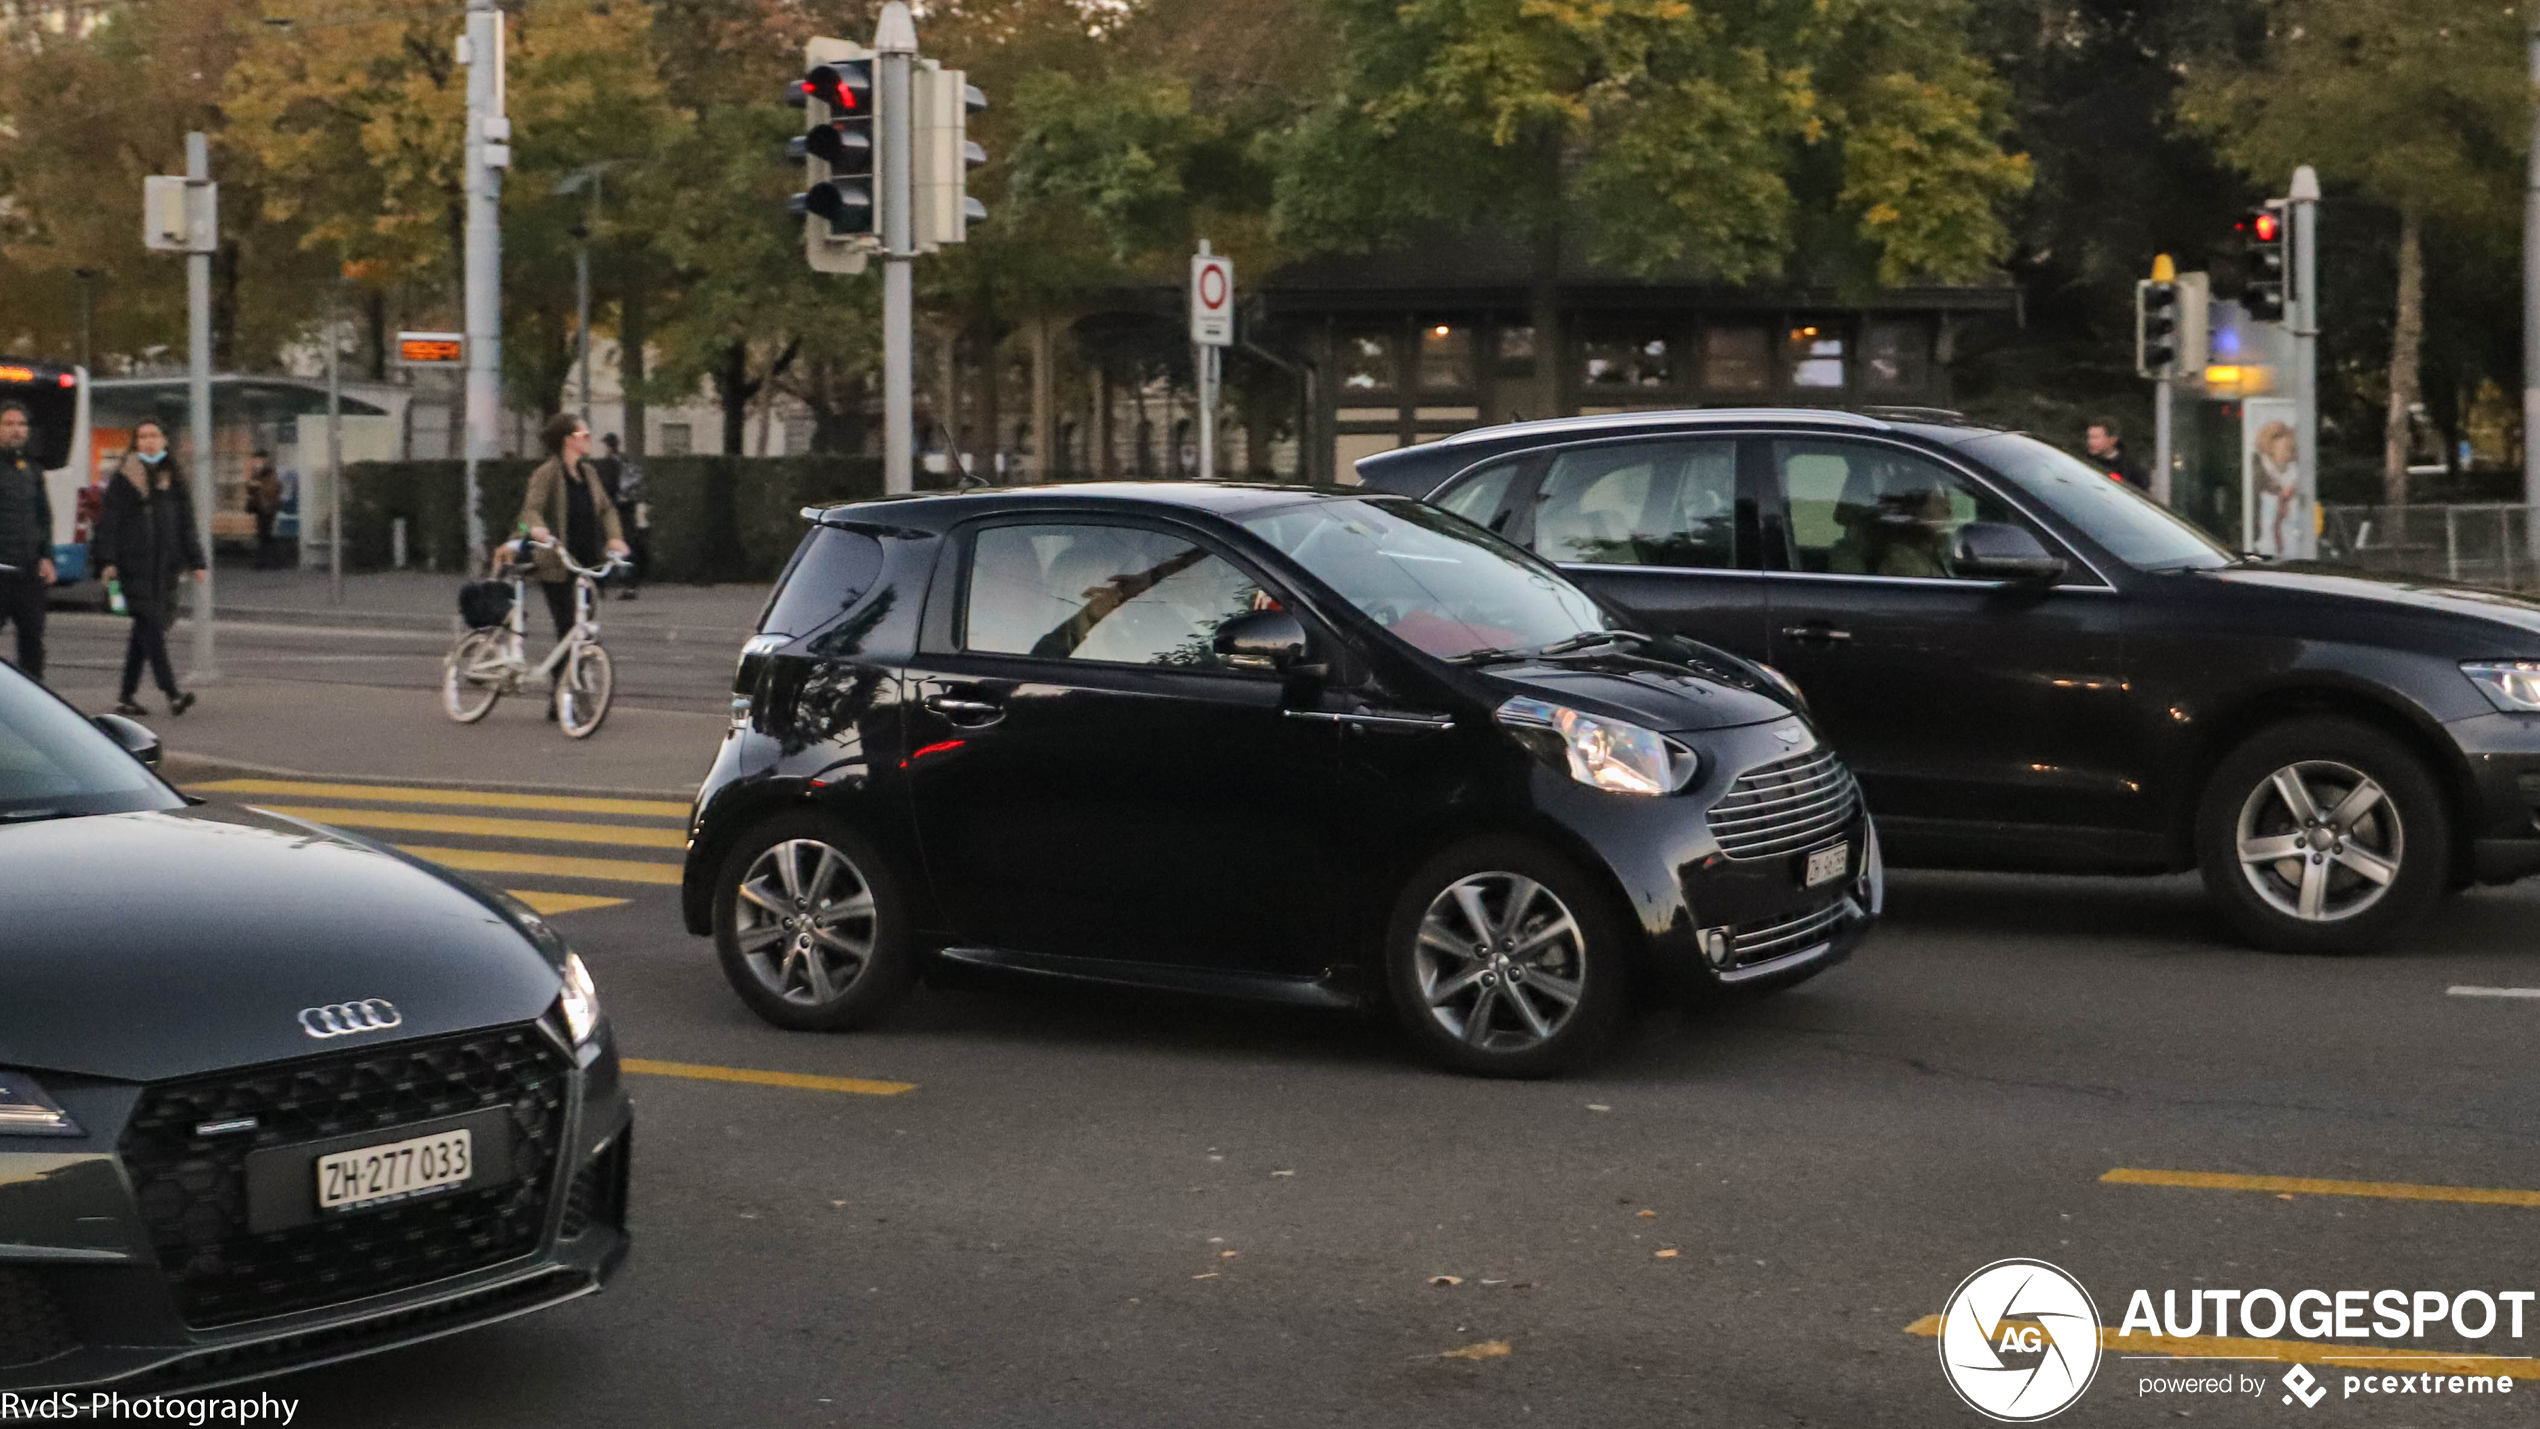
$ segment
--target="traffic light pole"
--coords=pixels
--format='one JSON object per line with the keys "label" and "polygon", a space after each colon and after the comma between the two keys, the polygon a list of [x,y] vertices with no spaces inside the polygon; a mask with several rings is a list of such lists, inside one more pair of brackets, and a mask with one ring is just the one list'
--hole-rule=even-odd
{"label": "traffic light pole", "polygon": [[[2299,484],[2316,505],[2320,470],[2316,358],[2319,328],[2317,266],[2317,209],[2321,194],[2316,171],[2307,164],[2296,168],[2287,195],[2291,215],[2293,300],[2287,314],[2293,345],[2297,460],[2308,478]],[[2296,528],[2296,547],[2306,558],[2316,554],[2317,535],[2313,517],[2307,512]]]}
{"label": "traffic light pole", "polygon": [[[2529,158],[2523,240],[2524,307],[2523,312],[2524,417],[2523,492],[2525,506],[2540,509],[2540,143],[2535,144]],[[2528,65],[2533,84],[2540,87],[2540,7],[2531,11],[2528,41]],[[2527,540],[2535,561],[2540,561],[2540,522],[2526,516]],[[2540,141],[2540,109],[2535,109],[2532,138]]]}
{"label": "traffic light pole", "polygon": [[[191,497],[205,565],[195,589],[194,636],[189,680],[197,685],[217,682],[213,561],[216,543],[212,526],[217,484],[211,401],[211,254],[208,235],[198,235],[187,256],[189,331],[188,405],[191,458],[194,466]],[[210,181],[207,134],[190,131],[185,142],[188,181],[195,186]]]}
{"label": "traffic light pole", "polygon": [[912,14],[904,0],[892,0],[883,7],[873,47],[876,53],[874,82],[880,116],[876,170],[883,250],[883,375],[885,492],[892,495],[913,491],[913,269],[914,258],[912,80],[917,44]]}
{"label": "traffic light pole", "polygon": [[2166,376],[2156,379],[2154,387],[2154,442],[2153,465],[2148,474],[2149,495],[2162,506],[2172,505],[2172,476],[2174,464],[2174,379]]}

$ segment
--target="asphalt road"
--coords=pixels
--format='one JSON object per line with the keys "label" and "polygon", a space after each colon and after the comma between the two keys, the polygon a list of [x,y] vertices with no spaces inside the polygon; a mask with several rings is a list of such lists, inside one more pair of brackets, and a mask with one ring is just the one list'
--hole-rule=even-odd
{"label": "asphalt road", "polygon": [[[839,1037],[777,1033],[746,1013],[674,909],[675,813],[479,808],[261,783],[216,794],[361,826],[545,902],[593,967],[627,1055],[649,1062],[909,1084],[894,1094],[699,1078],[666,1066],[636,1077],[635,1258],[609,1293],[548,1314],[270,1385],[303,1401],[301,1424],[382,1426],[1139,1425],[1947,1425],[1985,1423],[1951,1395],[1923,1322],[1972,1270],[2006,1256],[2042,1257],[2077,1274],[2111,1326],[2134,1288],[2513,1289],[2540,1286],[2540,1196],[2518,1204],[2103,1181],[2117,1168],[2472,1188],[2540,1188],[2530,1048],[2540,1001],[2446,995],[2453,985],[2540,987],[2533,935],[2540,886],[2463,895],[2408,949],[2370,960],[2293,959],[2234,947],[2187,880],[2125,881],[1898,874],[1889,922],[1853,962],[1779,999],[1691,1013],[1652,1009],[1617,1058],[1588,1076],[1530,1085],[1465,1080],[1430,1071],[1383,1022],[994,982],[928,987],[881,1030]],[[2540,1377],[2510,1398],[2343,1398],[2340,1367],[2316,1366],[2332,1394],[2314,1411],[2281,1402],[2282,1362],[2118,1358],[2061,1422],[2501,1424],[2540,1407]],[[2147,1377],[2233,1371],[2265,1377],[2265,1395],[2142,1394]],[[2373,1339],[2386,1352],[2530,1353],[2540,1342],[2531,1340]],[[573,825],[528,838],[506,818]]]}

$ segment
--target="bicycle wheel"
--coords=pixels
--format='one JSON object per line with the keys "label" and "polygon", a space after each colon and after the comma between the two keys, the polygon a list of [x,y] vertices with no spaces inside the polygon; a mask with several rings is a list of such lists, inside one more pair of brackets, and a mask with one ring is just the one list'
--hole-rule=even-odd
{"label": "bicycle wheel", "polygon": [[458,723],[475,723],[485,718],[501,697],[503,680],[500,665],[503,647],[497,631],[480,629],[469,631],[458,640],[446,657],[441,701],[446,714]]}
{"label": "bicycle wheel", "polygon": [[613,692],[613,669],[606,649],[595,643],[583,646],[570,657],[565,677],[558,685],[555,694],[559,727],[571,738],[585,738],[597,731],[606,715]]}

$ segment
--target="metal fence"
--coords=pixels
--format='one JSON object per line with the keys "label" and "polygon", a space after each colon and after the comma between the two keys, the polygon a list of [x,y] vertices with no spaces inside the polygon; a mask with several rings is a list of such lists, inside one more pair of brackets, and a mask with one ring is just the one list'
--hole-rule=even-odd
{"label": "metal fence", "polygon": [[2532,545],[2534,507],[2502,503],[2405,505],[2324,505],[2320,559],[2373,572],[2430,577],[2507,590],[2540,591],[2540,565]]}

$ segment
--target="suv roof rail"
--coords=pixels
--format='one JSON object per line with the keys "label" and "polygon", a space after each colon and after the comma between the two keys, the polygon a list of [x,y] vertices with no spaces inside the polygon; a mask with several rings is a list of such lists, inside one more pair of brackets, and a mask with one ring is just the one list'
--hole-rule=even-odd
{"label": "suv roof rail", "polygon": [[1638,409],[1568,417],[1539,419],[1471,428],[1440,439],[1431,445],[1458,445],[1494,439],[1514,433],[1578,431],[1618,425],[1694,425],[1762,420],[1812,422],[1860,428],[1884,428],[1888,422],[1868,411],[1807,407],[1730,407],[1726,408]]}
{"label": "suv roof rail", "polygon": [[1906,422],[1935,425],[1968,426],[1977,425],[1962,412],[1953,409],[1908,405],[1881,404],[1877,405],[1866,405],[1856,409],[1863,414],[1889,421]]}

